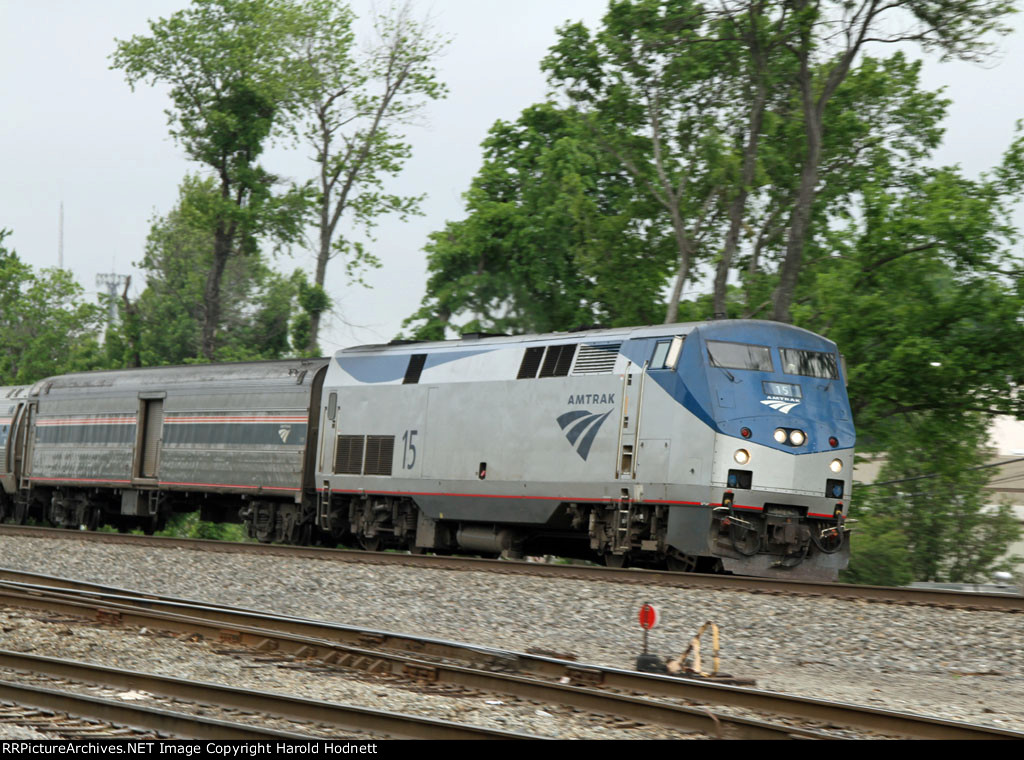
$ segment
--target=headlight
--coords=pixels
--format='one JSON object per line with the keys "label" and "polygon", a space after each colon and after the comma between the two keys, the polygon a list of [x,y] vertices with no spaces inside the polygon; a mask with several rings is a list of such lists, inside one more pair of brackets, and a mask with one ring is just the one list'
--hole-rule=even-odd
{"label": "headlight", "polygon": [[834,473],[839,473],[843,468],[843,463],[841,459],[835,459],[831,461],[829,466],[831,471]]}
{"label": "headlight", "polygon": [[740,449],[735,452],[734,456],[734,460],[739,464],[744,465],[748,463],[750,459],[750,455],[749,452],[743,449]]}
{"label": "headlight", "polygon": [[779,443],[785,443],[787,438],[787,434],[785,430],[781,428],[777,428],[774,432],[773,436],[775,441]]}
{"label": "headlight", "polygon": [[789,439],[791,444],[795,446],[802,446],[806,439],[806,437],[802,430],[792,430],[789,434]]}

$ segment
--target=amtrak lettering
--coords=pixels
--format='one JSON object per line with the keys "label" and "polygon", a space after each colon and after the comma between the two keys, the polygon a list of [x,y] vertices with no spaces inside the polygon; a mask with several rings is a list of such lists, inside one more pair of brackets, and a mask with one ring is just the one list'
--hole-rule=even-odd
{"label": "amtrak lettering", "polygon": [[584,394],[570,395],[568,399],[568,405],[597,404],[615,404],[614,393],[611,394]]}

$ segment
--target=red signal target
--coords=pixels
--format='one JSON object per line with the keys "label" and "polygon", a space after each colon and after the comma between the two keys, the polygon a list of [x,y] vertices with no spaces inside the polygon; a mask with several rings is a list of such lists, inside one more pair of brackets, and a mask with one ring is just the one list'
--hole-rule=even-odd
{"label": "red signal target", "polygon": [[645,604],[640,608],[639,615],[639,622],[642,628],[646,630],[650,630],[658,626],[660,618],[658,608],[650,604]]}

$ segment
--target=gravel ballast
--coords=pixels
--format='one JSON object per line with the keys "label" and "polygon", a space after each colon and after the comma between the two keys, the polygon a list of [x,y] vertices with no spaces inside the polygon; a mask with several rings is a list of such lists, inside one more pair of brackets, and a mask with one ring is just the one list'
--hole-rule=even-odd
{"label": "gravel ballast", "polygon": [[[572,654],[584,662],[631,669],[642,642],[636,614],[645,601],[660,607],[662,625],[650,634],[650,651],[677,656],[704,621],[712,620],[721,628],[722,670],[735,676],[756,679],[758,687],[1024,731],[1024,615],[955,610],[743,592],[661,588],[609,583],[233,554],[104,545],[83,542],[0,536],[0,566],[170,595],[520,651],[533,648]],[[544,730],[548,711],[485,703],[469,717],[465,698],[455,707],[428,706],[429,715],[464,722],[495,719],[494,726],[547,735],[622,738],[618,731],[601,726]],[[218,681],[235,680],[243,669],[209,662],[191,654],[164,659],[161,672]],[[22,649],[29,643],[13,635],[16,627],[1,638],[3,648]],[[358,704],[362,696],[333,699]],[[710,639],[702,647],[709,666]]]}

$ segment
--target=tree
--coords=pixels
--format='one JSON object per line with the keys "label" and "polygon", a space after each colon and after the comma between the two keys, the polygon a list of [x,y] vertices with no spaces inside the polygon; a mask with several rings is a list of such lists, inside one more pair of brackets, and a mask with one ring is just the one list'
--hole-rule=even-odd
{"label": "tree", "polygon": [[418,337],[444,338],[445,327],[458,325],[458,332],[548,331],[592,324],[636,324],[658,319],[664,272],[672,266],[672,249],[656,234],[652,235],[648,217],[654,210],[639,208],[635,184],[613,157],[596,145],[576,113],[543,103],[526,109],[515,123],[496,122],[484,143],[485,162],[466,195],[468,217],[432,235],[427,247],[429,279],[422,308],[405,323],[423,322],[414,333]]}
{"label": "tree", "polygon": [[[757,183],[767,119],[786,110],[792,84],[788,63],[784,58],[790,17],[785,1],[755,0],[735,7],[723,4],[720,11],[721,17],[715,25],[717,37],[716,44],[736,41],[738,75],[729,79],[731,88],[727,96],[740,111],[748,111],[741,147],[734,149],[737,155],[734,160],[738,174],[729,178],[724,197],[729,199],[727,215],[728,226],[716,268],[713,290],[713,318],[720,319],[728,317],[727,302],[728,278],[739,249],[741,232],[747,219],[747,205]],[[739,119],[735,115],[731,117],[738,125]]]}
{"label": "tree", "polygon": [[10,234],[10,230],[0,229],[0,385],[28,384],[51,375],[98,368],[102,361],[99,345],[99,332],[105,312],[97,305],[82,302],[84,291],[67,270],[47,269],[38,273],[4,245],[4,239]]}
{"label": "tree", "polygon": [[379,217],[392,212],[402,218],[418,212],[422,196],[400,196],[385,192],[385,177],[397,175],[411,154],[411,146],[398,129],[415,122],[427,101],[445,97],[445,86],[437,80],[434,64],[447,43],[431,34],[429,22],[413,20],[410,3],[373,18],[377,41],[363,57],[354,54],[353,12],[336,0],[305,0],[297,5],[303,25],[294,42],[297,67],[298,115],[304,140],[312,147],[319,170],[316,196],[310,199],[319,226],[316,247],[317,264],[310,299],[323,307],[309,312],[307,351],[316,354],[321,314],[329,305],[325,290],[327,263],[338,255],[346,256],[350,276],[362,265],[380,266],[376,258],[349,234],[338,236],[338,225],[347,213],[354,225],[369,233]]}
{"label": "tree", "polygon": [[773,320],[791,321],[790,311],[812,221],[812,207],[819,189],[821,159],[827,142],[825,114],[828,104],[853,69],[855,61],[866,44],[916,42],[926,50],[938,50],[944,58],[981,59],[991,47],[984,37],[990,33],[1005,33],[1009,30],[1001,23],[1007,14],[1015,11],[1011,0],[834,0],[789,0],[796,15],[796,38],[788,45],[797,62],[796,81],[800,92],[805,140],[798,189],[789,219],[785,253],[773,299]]}
{"label": "tree", "polygon": [[[144,257],[137,265],[146,272],[145,288],[135,303],[123,298],[121,324],[107,331],[107,352],[113,366],[149,366],[186,363],[203,357],[203,294],[214,254],[214,226],[211,221],[219,190],[215,179],[187,176],[181,185],[177,204],[166,216],[153,219]],[[219,337],[213,359],[220,361],[279,358],[292,353],[291,324],[297,307],[298,279],[284,277],[268,268],[257,254],[231,256],[226,265],[220,299],[219,320],[214,326]]]}
{"label": "tree", "polygon": [[676,322],[679,303],[700,248],[718,220],[723,192],[722,172],[727,151],[722,126],[729,80],[734,71],[727,46],[715,43],[706,27],[709,18],[702,5],[691,0],[612,0],[600,31],[592,35],[581,22],[560,28],[558,41],[542,64],[551,82],[585,117],[597,144],[613,155],[667,216],[676,251],[675,280],[663,321]]}
{"label": "tree", "polygon": [[150,22],[150,36],[118,41],[111,68],[122,69],[133,89],[139,81],[169,85],[172,108],[167,111],[171,135],[182,145],[189,158],[207,168],[217,180],[218,194],[209,198],[205,212],[211,226],[213,255],[205,274],[202,305],[201,355],[212,361],[216,355],[222,306],[222,282],[230,257],[256,252],[261,235],[284,242],[296,239],[303,223],[303,195],[296,189],[282,195],[272,194],[278,179],[256,163],[269,139],[282,125],[291,96],[289,88],[295,73],[288,46],[299,25],[293,5],[286,0],[194,0],[192,6],[165,19]]}
{"label": "tree", "polygon": [[[858,450],[885,454],[879,485],[854,487],[854,511],[867,516],[865,535],[854,534],[850,579],[873,582],[868,557],[880,553],[907,567],[915,580],[975,581],[1006,565],[1000,558],[1020,533],[1019,525],[1005,505],[987,504],[984,487],[992,471],[984,468],[987,430],[994,414],[1024,415],[1024,402],[1016,391],[1024,380],[1024,293],[1020,291],[1021,264],[1013,249],[1019,238],[1011,217],[1023,186],[1024,138],[1017,137],[996,169],[970,181],[953,168],[874,167],[844,225],[826,236],[832,255],[815,260],[804,271],[793,312],[795,323],[815,328],[836,341],[848,358],[851,402],[858,427]],[[894,556],[901,536],[906,557]]]}
{"label": "tree", "polygon": [[[857,501],[858,512],[866,516],[870,532],[864,542],[854,541],[851,580],[858,582],[879,582],[867,565],[867,558],[883,553],[908,571],[914,581],[980,582],[989,579],[994,571],[1011,569],[1011,561],[1001,558],[1021,534],[1021,527],[1007,504],[986,505],[984,487],[993,471],[985,467],[988,420],[979,413],[964,415],[953,421],[935,412],[920,412],[902,417],[899,435],[890,436],[886,462],[880,473],[879,485],[863,487]],[[949,425],[955,424],[956,436],[948,435]],[[887,530],[879,535],[877,526],[886,526]],[[903,552],[895,550],[896,544],[902,544]]]}

